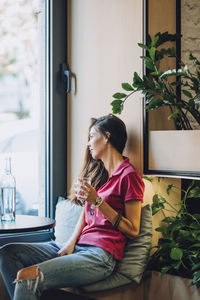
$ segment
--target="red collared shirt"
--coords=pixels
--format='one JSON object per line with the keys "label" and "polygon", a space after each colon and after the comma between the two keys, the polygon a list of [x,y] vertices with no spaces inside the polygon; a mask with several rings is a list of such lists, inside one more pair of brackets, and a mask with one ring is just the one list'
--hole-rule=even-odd
{"label": "red collared shirt", "polygon": [[[108,179],[106,183],[97,190],[98,196],[103,197],[104,201],[108,203],[113,209],[125,216],[125,202],[131,200],[137,199],[143,201],[144,183],[140,176],[135,169],[130,163],[127,157],[118,167]],[[124,247],[126,242],[126,238],[124,234],[117,230],[115,230],[110,222],[101,212],[91,208],[91,205],[86,202],[85,206],[86,220],[86,225],[83,229],[78,241],[78,244],[87,244],[99,247],[109,252],[114,254],[114,256],[117,260],[121,260],[123,255]]]}

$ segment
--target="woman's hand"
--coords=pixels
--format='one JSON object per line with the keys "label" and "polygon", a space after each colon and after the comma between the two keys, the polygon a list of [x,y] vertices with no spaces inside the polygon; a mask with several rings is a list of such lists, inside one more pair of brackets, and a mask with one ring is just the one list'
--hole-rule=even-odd
{"label": "woman's hand", "polygon": [[67,241],[65,245],[58,251],[58,256],[62,256],[70,254],[72,254],[74,250],[75,245],[76,244],[69,241]]}
{"label": "woman's hand", "polygon": [[98,196],[97,192],[96,191],[90,184],[83,180],[79,179],[80,182],[81,180],[81,185],[75,184],[75,186],[76,196],[84,202],[85,201],[86,201],[91,204],[95,204],[96,200],[96,199]]}

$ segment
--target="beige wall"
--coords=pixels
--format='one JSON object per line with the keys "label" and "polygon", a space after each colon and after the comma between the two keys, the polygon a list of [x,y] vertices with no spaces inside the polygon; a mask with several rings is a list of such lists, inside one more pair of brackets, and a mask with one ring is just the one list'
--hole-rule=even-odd
{"label": "beige wall", "polygon": [[[70,130],[69,143],[70,151],[68,159],[68,171],[69,175],[68,188],[72,181],[77,175],[81,166],[86,145],[89,122],[91,117],[98,117],[106,114],[111,113],[111,106],[112,94],[118,91],[122,91],[121,86],[121,82],[132,82],[133,71],[136,71],[142,74],[142,62],[140,58],[141,50],[137,45],[138,42],[142,42],[143,30],[143,9],[141,0],[83,0],[72,0],[69,6],[69,45],[70,67],[72,71],[76,76],[77,82],[77,90],[75,95],[74,91],[75,83],[73,80],[71,96],[68,100],[69,106],[68,124]],[[129,137],[125,154],[129,156],[132,162],[140,173],[142,170],[141,162],[142,150],[142,99],[137,95],[129,99],[121,116],[127,126]]]}
{"label": "beige wall", "polygon": [[[172,204],[175,204],[178,206],[174,206],[178,209],[179,206],[177,204],[180,202],[181,196],[181,179],[173,178],[154,178],[154,179],[152,183],[153,192],[163,196],[168,202]],[[168,216],[174,215],[174,213],[170,211],[168,211],[162,210],[153,216],[153,238],[152,245],[156,245],[159,237],[161,237],[162,234],[156,231],[154,230],[161,225],[161,220]],[[171,191],[169,196],[166,191],[168,186],[172,184],[174,186]],[[169,206],[165,205],[167,209],[171,210]]]}
{"label": "beige wall", "polygon": [[[120,91],[121,82],[131,81],[133,72],[136,71],[142,74],[142,66],[140,56],[142,51],[136,44],[142,40],[143,25],[142,6],[142,1],[122,0],[72,0],[69,9],[69,27],[70,45],[69,50],[71,70],[75,73],[77,80],[77,91],[74,95],[74,81],[72,91],[69,101],[69,114],[68,118],[70,133],[69,141],[70,153],[68,159],[68,175],[69,173],[68,188],[72,180],[76,177],[81,165],[86,145],[87,135],[87,131],[90,117],[97,117],[111,112],[111,95],[115,92]],[[142,173],[142,122],[143,115],[142,102],[138,95],[134,95],[133,99],[129,99],[121,116],[127,125],[129,138],[125,154],[129,156],[140,173]],[[181,179],[162,178],[159,182],[156,177],[153,186],[146,182],[145,202],[151,202],[152,194],[156,191],[166,196],[166,188],[168,184],[173,184],[180,188]],[[180,190],[172,193],[169,198],[172,202],[180,201]],[[156,215],[154,218],[154,227],[157,227],[162,215]],[[157,239],[156,233],[154,240]]]}

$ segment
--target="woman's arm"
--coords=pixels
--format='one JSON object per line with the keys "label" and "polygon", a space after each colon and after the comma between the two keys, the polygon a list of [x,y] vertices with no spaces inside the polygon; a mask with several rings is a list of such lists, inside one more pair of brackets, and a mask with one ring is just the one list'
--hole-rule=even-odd
{"label": "woman's arm", "polygon": [[[119,230],[123,233],[129,238],[132,239],[139,234],[140,227],[141,207],[141,201],[139,200],[130,200],[126,202],[125,203],[125,217],[122,217],[122,218],[119,224],[118,229]],[[99,209],[110,222],[111,222],[113,226],[118,217],[118,214],[110,205],[103,201],[104,202],[100,205]]]}
{"label": "woman's arm", "polygon": [[[119,230],[125,234],[129,239],[133,238],[139,234],[140,227],[141,207],[141,202],[142,201],[133,199],[125,202],[125,217],[122,217],[122,218],[119,224],[118,229]],[[81,190],[82,194],[80,197],[85,201],[89,203],[94,205],[98,196],[98,195],[95,189],[87,183],[86,183],[81,186]],[[118,212],[113,209],[109,204],[104,201],[103,201],[99,208],[98,208],[109,221],[114,225],[118,217]]]}
{"label": "woman's arm", "polygon": [[85,209],[83,208],[82,212],[76,225],[72,235],[62,248],[58,251],[58,256],[61,256],[73,253],[76,242],[78,239],[84,226],[85,226]]}

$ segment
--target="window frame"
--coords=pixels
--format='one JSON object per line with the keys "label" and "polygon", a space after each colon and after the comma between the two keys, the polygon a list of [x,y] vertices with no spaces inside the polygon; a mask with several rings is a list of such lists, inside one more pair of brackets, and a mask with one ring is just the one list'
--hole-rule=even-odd
{"label": "window frame", "polygon": [[[63,74],[60,74],[61,64],[67,62],[67,0],[45,0],[45,5],[46,35],[45,33],[46,47],[45,51],[46,57],[45,84],[45,101],[46,105],[45,136],[45,166],[46,170],[45,174],[45,217],[55,218],[55,208],[58,197],[65,194],[67,186],[67,96],[61,79]],[[51,240],[54,236],[53,229],[48,230],[26,233],[4,234],[0,234],[0,246],[10,242],[38,242]]]}

